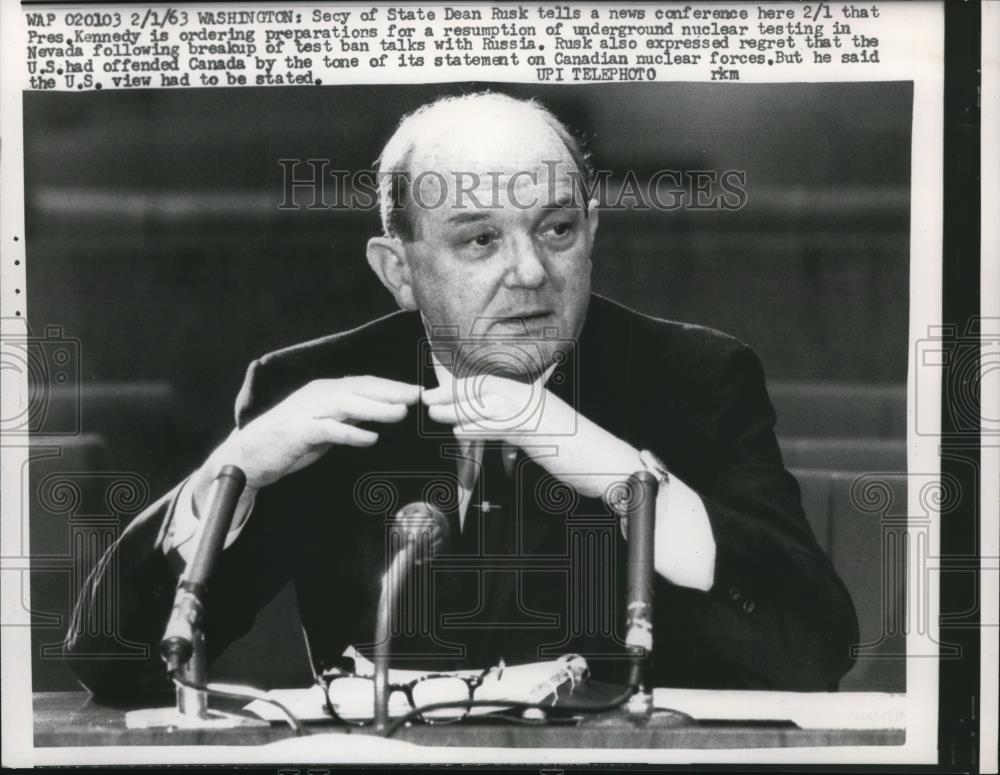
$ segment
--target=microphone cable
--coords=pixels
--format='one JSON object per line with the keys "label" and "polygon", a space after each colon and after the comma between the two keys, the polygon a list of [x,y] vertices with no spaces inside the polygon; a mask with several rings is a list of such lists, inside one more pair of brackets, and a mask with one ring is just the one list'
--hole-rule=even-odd
{"label": "microphone cable", "polygon": [[[389,738],[405,725],[431,711],[458,708],[492,707],[523,711],[530,710],[540,710],[548,713],[554,710],[563,711],[570,715],[579,713],[588,714],[607,712],[618,708],[625,704],[638,689],[634,686],[630,686],[622,693],[603,703],[574,705],[570,707],[561,707],[554,703],[536,703],[497,699],[467,700],[459,700],[427,704],[411,711],[391,722],[386,729],[384,737]],[[545,722],[526,722],[542,725]]]}

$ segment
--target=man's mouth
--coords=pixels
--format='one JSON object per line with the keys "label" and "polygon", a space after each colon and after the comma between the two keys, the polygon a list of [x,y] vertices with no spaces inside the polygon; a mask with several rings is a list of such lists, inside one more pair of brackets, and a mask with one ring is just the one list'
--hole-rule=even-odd
{"label": "man's mouth", "polygon": [[494,335],[513,336],[538,336],[542,328],[552,323],[554,314],[550,309],[532,308],[498,315],[493,319]]}
{"label": "man's mouth", "polygon": [[500,320],[512,322],[539,320],[548,317],[552,312],[548,310],[529,310],[502,316]]}

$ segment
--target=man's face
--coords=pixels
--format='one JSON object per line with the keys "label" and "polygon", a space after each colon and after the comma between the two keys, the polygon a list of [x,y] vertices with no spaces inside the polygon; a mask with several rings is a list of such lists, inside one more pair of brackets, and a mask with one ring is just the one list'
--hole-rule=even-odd
{"label": "man's face", "polygon": [[437,351],[451,351],[450,369],[458,376],[486,372],[535,379],[582,330],[590,293],[591,254],[596,226],[596,211],[587,215],[573,159],[559,137],[544,122],[521,120],[487,123],[475,135],[460,131],[416,150],[411,163],[413,240],[405,242],[414,296]]}

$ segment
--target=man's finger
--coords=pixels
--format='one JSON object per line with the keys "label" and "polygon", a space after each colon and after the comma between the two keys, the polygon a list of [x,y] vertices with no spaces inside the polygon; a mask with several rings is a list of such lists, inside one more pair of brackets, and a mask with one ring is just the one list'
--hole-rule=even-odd
{"label": "man's finger", "polygon": [[311,444],[329,444],[359,447],[366,447],[371,446],[377,442],[379,437],[377,433],[348,424],[327,418],[316,418],[310,422],[308,433]]}
{"label": "man's finger", "polygon": [[458,414],[458,405],[454,403],[447,404],[428,406],[428,415],[431,420],[444,424],[456,424],[465,418],[460,418]]}
{"label": "man's finger", "polygon": [[453,388],[440,386],[432,389],[424,390],[421,395],[421,402],[428,406],[445,404],[453,402],[456,398],[456,394]]}
{"label": "man's finger", "polygon": [[356,422],[372,421],[377,422],[398,422],[405,418],[408,409],[406,403],[391,403],[355,394],[348,394],[338,397],[335,407],[328,407],[326,411],[318,411],[315,416],[326,417],[341,421]]}
{"label": "man's finger", "polygon": [[496,427],[498,420],[489,416],[482,411],[482,407],[478,407],[468,402],[453,402],[453,403],[428,407],[428,415],[433,420],[444,424],[459,425],[466,425],[473,430],[480,423],[490,427]]}
{"label": "man's finger", "polygon": [[390,403],[414,404],[419,400],[422,386],[374,376],[349,377],[347,379],[351,392],[373,399]]}
{"label": "man's finger", "polygon": [[325,386],[318,386],[305,393],[296,394],[293,404],[287,407],[298,415],[317,418],[322,417],[342,420],[349,418],[358,421],[370,420],[386,422],[396,422],[406,416],[407,402],[383,400],[366,396],[346,390],[341,386],[336,389],[325,389]]}
{"label": "man's finger", "polygon": [[487,386],[484,382],[472,380],[462,380],[448,387],[438,387],[428,390],[424,390],[421,396],[421,401],[427,406],[444,404],[457,401],[462,402],[483,402],[491,393]]}

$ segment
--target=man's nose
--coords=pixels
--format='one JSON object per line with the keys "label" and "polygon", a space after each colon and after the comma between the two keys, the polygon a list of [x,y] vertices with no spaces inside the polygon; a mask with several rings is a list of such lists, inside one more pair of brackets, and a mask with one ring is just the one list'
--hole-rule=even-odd
{"label": "man's nose", "polygon": [[527,237],[512,241],[508,257],[508,267],[503,282],[509,287],[519,287],[536,288],[542,285],[547,277],[547,270],[543,255],[531,238]]}

